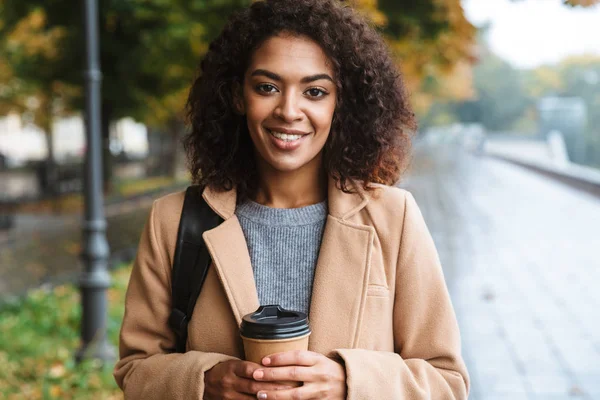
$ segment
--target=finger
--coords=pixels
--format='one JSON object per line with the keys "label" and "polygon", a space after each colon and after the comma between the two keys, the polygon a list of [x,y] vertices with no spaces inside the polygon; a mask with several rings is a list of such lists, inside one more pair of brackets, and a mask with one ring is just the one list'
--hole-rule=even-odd
{"label": "finger", "polygon": [[233,387],[234,390],[240,393],[255,395],[260,391],[275,391],[291,389],[292,386],[274,382],[258,382],[252,379],[239,378],[234,384]]}
{"label": "finger", "polygon": [[258,369],[253,373],[253,378],[258,381],[297,381],[301,382],[314,381],[316,374],[313,368],[294,365],[290,366]]}
{"label": "finger", "polygon": [[322,394],[317,393],[314,388],[312,388],[309,386],[303,386],[301,387],[292,389],[276,391],[261,391],[257,393],[257,399],[262,400],[279,400],[318,399],[323,397]]}
{"label": "finger", "polygon": [[297,350],[299,351],[292,351],[273,354],[263,358],[262,363],[263,365],[272,367],[273,366],[300,365],[298,366],[313,366],[324,356],[314,352]]}
{"label": "finger", "polygon": [[[241,393],[237,392],[239,393],[235,393],[235,397],[226,397],[229,398],[234,398],[237,400],[256,400],[256,395],[252,394],[247,394]],[[220,398],[226,398],[224,397],[217,397]]]}
{"label": "finger", "polygon": [[255,370],[261,368],[262,366],[258,364],[246,361],[241,362],[237,363],[233,371],[235,375],[241,378],[245,378],[252,379],[253,374]]}

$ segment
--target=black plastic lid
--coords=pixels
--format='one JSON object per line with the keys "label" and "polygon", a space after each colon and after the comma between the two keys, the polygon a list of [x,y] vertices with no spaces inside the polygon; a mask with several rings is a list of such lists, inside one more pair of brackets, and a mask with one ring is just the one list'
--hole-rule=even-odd
{"label": "black plastic lid", "polygon": [[303,313],[294,311],[286,310],[277,305],[269,305],[265,306],[261,306],[254,312],[244,316],[241,324],[240,331],[241,335],[247,338],[256,339],[283,339],[299,337],[311,333],[309,326],[307,315]]}

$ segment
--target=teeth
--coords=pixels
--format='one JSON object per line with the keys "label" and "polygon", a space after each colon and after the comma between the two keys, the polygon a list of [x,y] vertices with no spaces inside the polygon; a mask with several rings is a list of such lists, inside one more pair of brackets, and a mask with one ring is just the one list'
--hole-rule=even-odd
{"label": "teeth", "polygon": [[271,134],[275,137],[282,140],[287,141],[294,141],[299,139],[303,136],[301,135],[292,135],[278,132],[270,131]]}

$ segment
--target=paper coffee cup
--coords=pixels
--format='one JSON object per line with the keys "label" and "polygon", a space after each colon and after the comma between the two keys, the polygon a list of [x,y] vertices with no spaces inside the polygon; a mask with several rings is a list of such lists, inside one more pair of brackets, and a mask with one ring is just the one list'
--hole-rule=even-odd
{"label": "paper coffee cup", "polygon": [[[308,350],[309,337],[311,333],[307,316],[303,313],[284,309],[277,305],[260,306],[255,312],[245,315],[242,320],[240,331],[244,346],[245,359],[262,365],[262,358],[277,353],[298,350]],[[284,382],[293,386],[297,386],[299,382]]]}
{"label": "paper coffee cup", "polygon": [[310,334],[298,338],[275,340],[266,340],[247,338],[242,336],[246,360],[260,364],[261,364],[264,357],[277,353],[296,350],[308,350],[308,343]]}

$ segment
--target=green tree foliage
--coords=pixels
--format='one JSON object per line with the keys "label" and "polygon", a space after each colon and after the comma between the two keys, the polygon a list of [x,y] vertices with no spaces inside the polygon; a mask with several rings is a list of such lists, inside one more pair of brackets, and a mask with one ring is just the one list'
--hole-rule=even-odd
{"label": "green tree foliage", "polygon": [[[469,108],[474,106],[480,114],[472,122],[479,120],[487,129],[495,131],[512,129],[513,125],[521,116],[529,104],[529,100],[524,91],[521,73],[505,61],[495,55],[491,54],[474,70],[474,84],[477,98],[471,102],[461,103],[456,107],[462,120],[468,116]],[[471,117],[476,116],[471,113]]]}
{"label": "green tree foliage", "polygon": [[472,95],[471,76],[471,66],[474,62],[476,29],[466,18],[459,0],[405,1],[381,0],[378,4],[386,19],[383,29],[392,50],[398,60],[412,94],[415,109],[420,116],[429,109],[435,98],[454,99],[463,99]]}
{"label": "green tree foliage", "polygon": [[522,115],[529,103],[523,84],[523,80],[520,72],[496,55],[488,48],[486,36],[489,28],[485,26],[479,29],[479,62],[473,70],[473,90],[471,98],[437,98],[433,105],[420,116],[423,128],[433,125],[447,124],[453,122],[480,123],[488,129],[493,131],[510,130]]}

